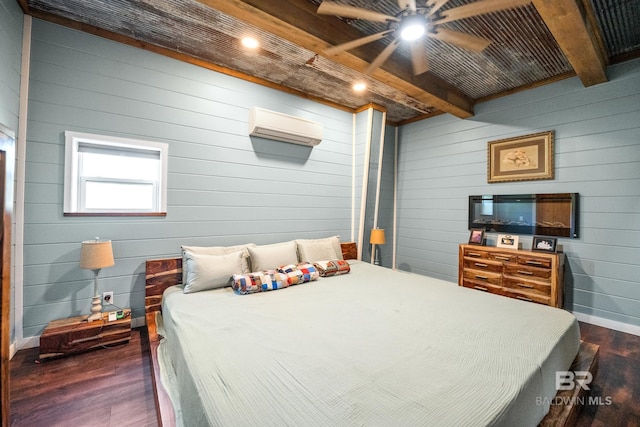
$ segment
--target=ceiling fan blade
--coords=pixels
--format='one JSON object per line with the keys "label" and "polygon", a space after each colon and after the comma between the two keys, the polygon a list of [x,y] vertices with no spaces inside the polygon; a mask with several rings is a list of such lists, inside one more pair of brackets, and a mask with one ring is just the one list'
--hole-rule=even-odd
{"label": "ceiling fan blade", "polygon": [[383,64],[390,56],[399,45],[399,40],[400,39],[396,38],[383,50],[367,68],[364,73],[365,75],[369,75]]}
{"label": "ceiling fan blade", "polygon": [[429,66],[428,61],[426,54],[425,44],[423,39],[414,40],[411,44],[411,54],[413,71],[414,75],[419,75],[424,73],[429,70]]}
{"label": "ceiling fan blade", "polygon": [[481,0],[473,3],[443,11],[444,18],[433,22],[433,24],[438,24],[466,18],[498,11],[508,9],[519,7],[530,4],[532,0]]}
{"label": "ceiling fan blade", "polygon": [[431,8],[430,9],[428,13],[430,16],[434,14],[443,6],[450,1],[448,0],[431,0],[427,2],[427,6]]}
{"label": "ceiling fan blade", "polygon": [[398,4],[401,10],[406,10],[404,9],[408,8],[415,13],[417,9],[415,0],[398,0]]}
{"label": "ceiling fan blade", "polygon": [[341,16],[341,17],[367,20],[381,22],[394,21],[398,21],[397,17],[365,9],[342,4],[327,1],[323,1],[316,12],[320,14]]}
{"label": "ceiling fan blade", "polygon": [[333,55],[345,51],[370,43],[374,41],[379,40],[385,37],[393,32],[393,30],[387,30],[382,32],[374,34],[357,39],[347,42],[325,49],[323,52],[328,55]]}
{"label": "ceiling fan blade", "polygon": [[475,52],[480,52],[486,48],[491,42],[491,40],[469,34],[464,33],[443,28],[438,28],[436,33],[427,33],[428,37],[440,40]]}

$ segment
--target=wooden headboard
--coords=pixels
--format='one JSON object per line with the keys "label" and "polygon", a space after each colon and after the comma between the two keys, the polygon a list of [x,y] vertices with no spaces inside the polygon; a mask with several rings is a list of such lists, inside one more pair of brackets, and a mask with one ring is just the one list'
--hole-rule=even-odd
{"label": "wooden headboard", "polygon": [[[146,273],[145,306],[145,313],[150,313],[160,311],[161,307],[162,296],[164,292],[168,287],[182,283],[182,257],[168,258],[147,260],[145,269]],[[357,246],[355,242],[346,242],[341,244],[342,253],[344,259],[357,259]]]}

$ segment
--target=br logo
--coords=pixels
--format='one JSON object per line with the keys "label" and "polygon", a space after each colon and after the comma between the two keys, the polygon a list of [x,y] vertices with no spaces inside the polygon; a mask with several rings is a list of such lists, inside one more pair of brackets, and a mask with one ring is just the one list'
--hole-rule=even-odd
{"label": "br logo", "polygon": [[555,379],[556,386],[556,390],[573,390],[577,385],[584,390],[590,390],[588,385],[592,382],[593,378],[592,374],[587,371],[557,371]]}

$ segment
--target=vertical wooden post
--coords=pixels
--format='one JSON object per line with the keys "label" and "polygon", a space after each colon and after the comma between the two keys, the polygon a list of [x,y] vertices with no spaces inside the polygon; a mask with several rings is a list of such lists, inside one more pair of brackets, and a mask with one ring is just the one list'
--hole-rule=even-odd
{"label": "vertical wooden post", "polygon": [[0,420],[3,427],[9,426],[10,398],[9,392],[10,360],[10,305],[11,283],[10,277],[11,265],[11,208],[6,209],[5,196],[6,172],[6,152],[0,151],[0,243],[0,252],[1,256],[0,267],[0,371],[1,378],[0,387]]}
{"label": "vertical wooden post", "polygon": [[11,257],[12,245],[12,218],[14,199],[15,143],[15,133],[0,124],[0,384],[0,422],[3,427],[8,427],[10,423],[10,351],[11,329],[11,273],[12,261]]}

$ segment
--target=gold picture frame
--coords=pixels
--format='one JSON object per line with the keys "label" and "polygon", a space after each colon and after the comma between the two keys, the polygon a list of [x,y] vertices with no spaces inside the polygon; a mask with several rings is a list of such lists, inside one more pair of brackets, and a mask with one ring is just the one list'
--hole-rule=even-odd
{"label": "gold picture frame", "polygon": [[553,130],[539,133],[488,142],[488,183],[534,180],[554,179],[554,139]]}

